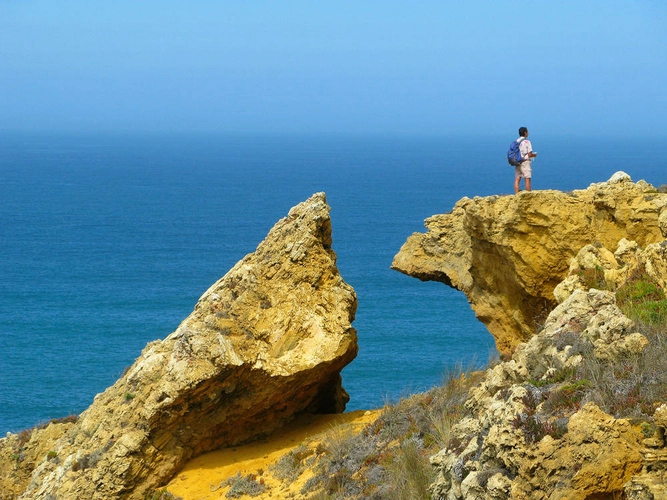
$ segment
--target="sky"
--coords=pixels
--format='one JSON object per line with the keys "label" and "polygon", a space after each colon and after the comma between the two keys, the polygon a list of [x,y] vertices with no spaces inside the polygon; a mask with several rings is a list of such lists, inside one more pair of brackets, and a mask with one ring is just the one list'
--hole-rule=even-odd
{"label": "sky", "polygon": [[547,134],[636,135],[667,136],[667,3],[663,0],[612,0],[556,1],[538,0],[394,1],[200,0],[196,2],[143,0],[87,1],[65,0],[1,0],[0,5],[0,131],[75,131],[336,134],[505,134],[521,125]]}

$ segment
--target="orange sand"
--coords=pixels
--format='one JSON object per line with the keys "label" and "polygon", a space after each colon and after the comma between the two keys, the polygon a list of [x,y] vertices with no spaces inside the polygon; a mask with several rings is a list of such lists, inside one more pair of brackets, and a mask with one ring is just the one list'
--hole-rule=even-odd
{"label": "orange sand", "polygon": [[302,499],[307,498],[299,493],[302,486],[311,475],[310,471],[305,471],[298,480],[291,484],[283,484],[271,475],[270,468],[280,457],[302,444],[316,445],[317,441],[334,428],[344,431],[350,428],[360,428],[376,419],[380,415],[380,410],[373,410],[331,415],[305,415],[263,440],[246,445],[214,451],[191,460],[183,469],[166,487],[169,492],[185,500],[205,500],[224,499],[229,487],[219,487],[220,483],[240,472],[244,476],[252,473],[263,479],[266,489],[264,494],[252,498],[260,500],[269,499]]}

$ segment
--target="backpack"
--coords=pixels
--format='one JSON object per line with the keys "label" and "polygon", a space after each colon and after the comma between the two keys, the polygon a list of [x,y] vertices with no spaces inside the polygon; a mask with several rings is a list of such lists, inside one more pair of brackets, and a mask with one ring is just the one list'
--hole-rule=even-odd
{"label": "backpack", "polygon": [[523,137],[518,140],[512,141],[509,149],[507,153],[507,157],[508,163],[512,166],[518,166],[524,159],[520,152],[520,144],[524,139]]}

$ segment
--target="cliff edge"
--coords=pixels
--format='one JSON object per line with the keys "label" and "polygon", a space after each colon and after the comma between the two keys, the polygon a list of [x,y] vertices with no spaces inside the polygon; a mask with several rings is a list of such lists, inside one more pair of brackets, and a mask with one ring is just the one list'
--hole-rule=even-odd
{"label": "cliff edge", "polygon": [[512,196],[496,196],[459,200],[450,213],[432,216],[424,221],[428,232],[412,234],[395,257],[391,268],[422,280],[440,281],[464,292],[479,320],[483,322],[494,337],[499,351],[506,354],[536,333],[557,303],[553,290],[568,274],[570,260],[587,244],[597,244],[614,249],[623,237],[642,246],[661,241],[667,233],[667,197],[645,181],[634,183],[626,173],[619,172],[606,182],[593,184],[586,189],[566,192],[548,190],[525,192]]}
{"label": "cliff edge", "polygon": [[[471,388],[465,401],[463,414],[451,428],[448,446],[430,458],[438,474],[431,488],[433,498],[453,500],[488,499],[554,499],[587,500],[594,498],[625,498],[635,500],[667,498],[667,447],[665,439],[667,408],[664,397],[667,380],[664,369],[666,348],[664,332],[667,310],[664,288],[667,283],[667,240],[641,248],[634,242],[622,239],[614,252],[602,246],[587,245],[571,260],[568,277],[555,289],[559,304],[549,315],[543,328],[527,342],[518,345],[511,359],[497,364],[486,371],[482,382]],[[625,311],[640,319],[640,323],[630,320]]]}
{"label": "cliff edge", "polygon": [[[13,498],[22,492],[21,499],[72,498],[101,499],[144,498],[145,493],[169,480],[188,459],[219,447],[234,445],[269,433],[304,412],[342,413],[349,398],[342,387],[340,372],[357,354],[357,334],[351,326],[357,308],[356,294],[339,274],[332,245],[330,212],[323,192],[291,209],[272,229],[253,254],[246,256],[200,298],[194,310],[168,338],[148,344],[138,359],[114,385],[96,397],[75,423],[54,423],[32,433],[31,437],[11,435],[0,441],[0,453],[16,455],[16,468],[3,480],[2,491]],[[21,484],[32,471],[28,484]]]}

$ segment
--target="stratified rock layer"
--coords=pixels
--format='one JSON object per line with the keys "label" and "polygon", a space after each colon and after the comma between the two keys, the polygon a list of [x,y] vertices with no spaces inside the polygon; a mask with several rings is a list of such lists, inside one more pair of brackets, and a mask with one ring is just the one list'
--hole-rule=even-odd
{"label": "stratified rock layer", "polygon": [[233,445],[270,432],[303,412],[342,412],[348,399],[341,385],[340,371],[357,353],[356,331],[351,327],[357,304],[354,290],[343,281],[336,266],[336,257],[332,247],[329,207],[322,192],[290,210],[288,216],[277,223],[254,253],[245,257],[201,297],[192,314],[165,340],[152,342],[122,378],[95,399],[93,403],[52,447],[51,452],[36,468],[22,499],[51,498],[107,499],[144,498],[145,492],[167,481],[187,459],[219,447]]}
{"label": "stratified rock layer", "polygon": [[393,260],[392,268],[422,280],[440,281],[465,293],[475,313],[495,338],[499,352],[508,353],[519,343],[530,338],[557,304],[553,290],[567,274],[571,259],[587,244],[599,243],[608,248],[615,248],[623,237],[642,246],[663,240],[667,226],[667,195],[658,193],[654,187],[643,181],[633,183],[627,174],[620,172],[604,183],[592,184],[588,189],[569,192],[551,191],[523,192],[515,196],[497,196],[460,200],[449,214],[431,216],[425,222],[428,232],[411,235]]}

